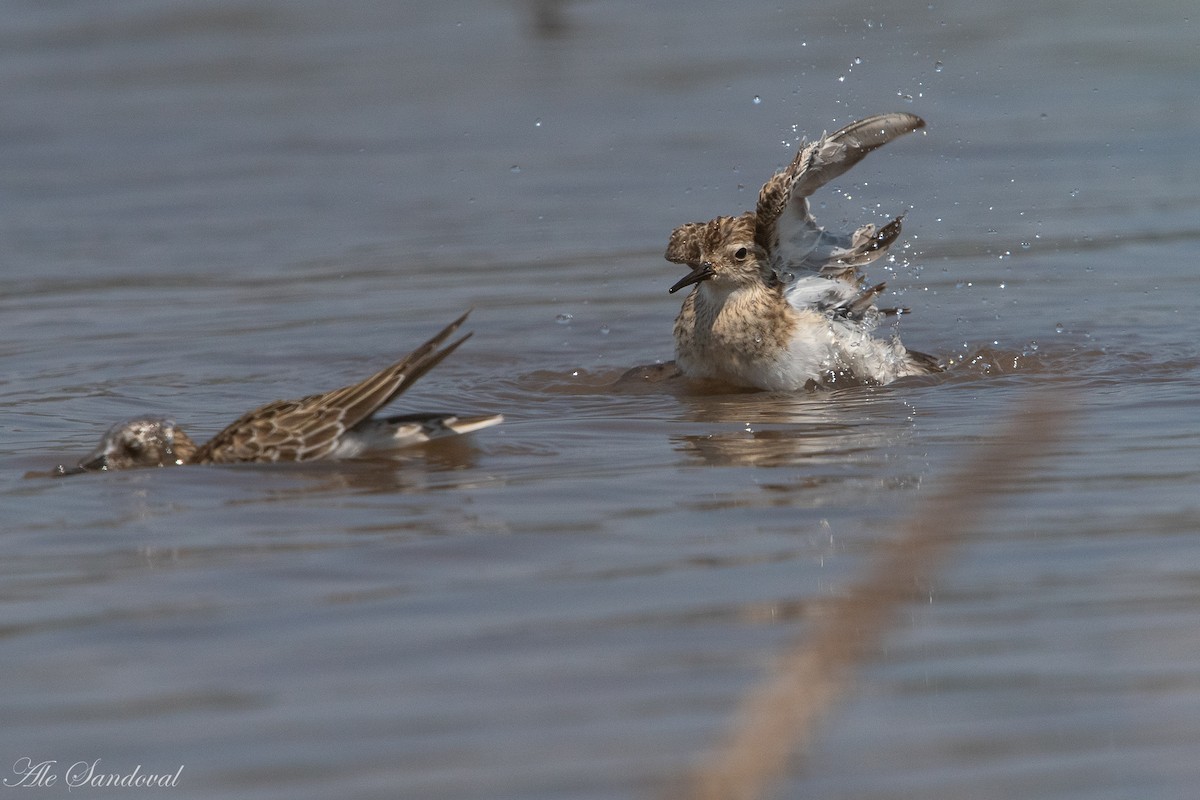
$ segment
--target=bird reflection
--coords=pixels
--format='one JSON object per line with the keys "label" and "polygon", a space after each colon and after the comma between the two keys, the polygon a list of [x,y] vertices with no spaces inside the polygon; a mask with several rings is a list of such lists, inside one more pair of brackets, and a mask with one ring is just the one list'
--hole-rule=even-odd
{"label": "bird reflection", "polygon": [[886,391],[867,386],[841,392],[811,395],[781,394],[689,395],[682,398],[688,409],[686,418],[705,425],[709,432],[683,435],[673,439],[678,449],[705,464],[721,465],[775,467],[804,463],[851,463],[895,445],[898,439],[906,436],[910,426],[887,423],[907,420],[913,412],[902,401],[887,396]]}
{"label": "bird reflection", "polygon": [[[270,500],[289,500],[310,497],[315,493],[344,494],[349,493],[361,495],[419,493],[435,490],[469,489],[480,484],[480,476],[471,470],[477,463],[478,449],[464,437],[453,437],[431,442],[411,448],[411,452],[402,458],[371,459],[347,461],[273,465],[269,468],[259,465],[235,466],[229,473],[259,472],[275,482],[278,475],[297,476],[296,480],[269,490]],[[490,486],[494,479],[489,475],[486,479]]]}

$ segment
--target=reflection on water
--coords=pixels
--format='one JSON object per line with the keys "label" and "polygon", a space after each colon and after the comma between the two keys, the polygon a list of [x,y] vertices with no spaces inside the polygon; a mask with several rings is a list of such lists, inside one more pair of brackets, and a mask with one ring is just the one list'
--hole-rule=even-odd
{"label": "reflection on water", "polygon": [[817,459],[852,463],[855,453],[870,450],[883,444],[890,434],[839,431],[837,436],[830,436],[828,432],[815,432],[797,429],[756,431],[748,429],[741,433],[723,433],[700,436],[694,435],[681,437],[678,444],[681,451],[698,457],[701,462],[709,464],[772,467],[786,466]]}
{"label": "reflection on water", "polygon": [[803,464],[825,472],[832,464],[853,464],[862,458],[873,459],[886,446],[899,444],[895,438],[904,434],[886,400],[877,398],[872,390],[864,388],[844,390],[830,396],[800,394],[792,395],[758,394],[750,397],[736,396],[732,399],[697,398],[687,406],[689,419],[705,423],[732,423],[741,427],[736,430],[722,430],[700,435],[690,434],[678,438],[679,449],[708,464],[773,467]]}

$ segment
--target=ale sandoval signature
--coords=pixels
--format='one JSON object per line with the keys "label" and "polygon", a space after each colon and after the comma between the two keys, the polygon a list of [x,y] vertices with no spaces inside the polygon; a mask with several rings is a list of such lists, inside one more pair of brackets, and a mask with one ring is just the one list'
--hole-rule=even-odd
{"label": "ale sandoval signature", "polygon": [[28,757],[22,757],[13,764],[14,777],[3,779],[2,784],[7,787],[42,787],[65,786],[70,789],[86,787],[99,788],[111,787],[128,788],[167,788],[176,787],[185,765],[180,765],[173,773],[161,773],[145,772],[140,764],[127,772],[108,772],[101,768],[101,759],[74,762],[61,771],[56,760],[45,760],[37,762]]}

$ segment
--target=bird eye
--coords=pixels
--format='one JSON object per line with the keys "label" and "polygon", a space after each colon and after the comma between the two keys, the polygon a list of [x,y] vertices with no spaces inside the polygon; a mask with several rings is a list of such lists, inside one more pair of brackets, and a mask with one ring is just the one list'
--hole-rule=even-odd
{"label": "bird eye", "polygon": [[745,260],[748,255],[748,251],[746,247],[740,247],[734,254],[735,259],[739,261]]}

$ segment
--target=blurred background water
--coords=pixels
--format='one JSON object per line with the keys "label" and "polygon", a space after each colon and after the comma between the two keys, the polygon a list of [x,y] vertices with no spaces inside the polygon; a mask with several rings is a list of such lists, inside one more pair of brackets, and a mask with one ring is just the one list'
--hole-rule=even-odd
{"label": "blurred background water", "polygon": [[[0,321],[0,490],[5,515],[0,536],[0,773],[23,758],[183,774],[171,798],[596,798],[652,796],[717,743],[739,699],[826,600],[854,581],[925,496],[1040,385],[1073,389],[1073,421],[890,634],[779,795],[830,798],[1188,798],[1200,778],[1200,532],[1196,242],[1200,241],[1200,37],[1191,0],[1108,6],[1077,2],[713,3],[228,0],[11,0],[0,23]],[[676,224],[744,210],[801,139],[889,109],[922,114],[929,128],[879,151],[816,198],[818,220],[836,227],[908,213],[896,259],[870,269],[912,313],[899,324],[905,342],[952,365],[942,378],[816,395],[691,395],[611,387],[624,368],[669,358],[679,268],[661,257]],[[154,470],[55,480],[25,476],[84,454],[110,423],[144,413],[170,414],[201,438],[256,404],[340,386],[392,360],[470,306],[476,337],[400,402],[399,409],[505,413],[505,425],[394,465]]]}

